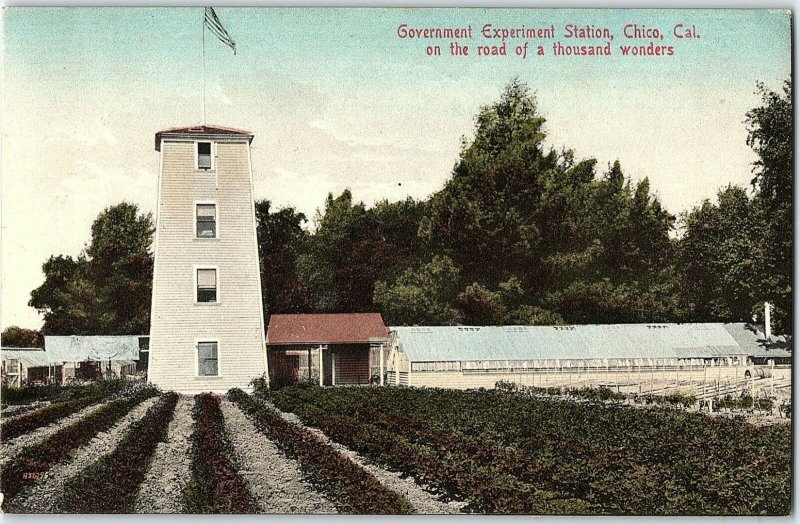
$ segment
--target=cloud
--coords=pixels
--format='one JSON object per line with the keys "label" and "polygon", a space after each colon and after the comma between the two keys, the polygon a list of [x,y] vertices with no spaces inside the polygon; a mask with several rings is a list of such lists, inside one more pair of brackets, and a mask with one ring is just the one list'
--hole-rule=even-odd
{"label": "cloud", "polygon": [[106,144],[113,145],[119,143],[110,127],[98,119],[88,126],[84,127],[78,124],[73,127],[58,127],[56,131],[58,135],[72,139],[85,146],[94,147],[101,144]]}
{"label": "cloud", "polygon": [[219,83],[215,83],[210,93],[212,99],[223,104],[227,106],[231,106],[234,104],[228,95],[227,95],[222,87]]}

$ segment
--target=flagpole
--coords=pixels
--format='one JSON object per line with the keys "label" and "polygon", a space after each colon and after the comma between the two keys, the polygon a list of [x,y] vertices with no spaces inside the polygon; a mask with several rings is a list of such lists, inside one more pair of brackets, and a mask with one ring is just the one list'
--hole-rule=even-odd
{"label": "flagpole", "polygon": [[206,75],[205,52],[205,7],[204,11],[202,27],[202,72],[203,94],[202,111],[203,125],[207,124],[206,123]]}

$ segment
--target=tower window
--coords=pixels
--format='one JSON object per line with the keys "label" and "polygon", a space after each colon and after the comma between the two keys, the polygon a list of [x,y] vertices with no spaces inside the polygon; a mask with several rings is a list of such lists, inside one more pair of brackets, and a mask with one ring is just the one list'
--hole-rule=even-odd
{"label": "tower window", "polygon": [[197,155],[198,169],[209,170],[212,168],[211,153],[211,142],[197,142]]}
{"label": "tower window", "polygon": [[198,364],[198,376],[218,376],[219,372],[218,365],[218,342],[198,342],[197,346]]}
{"label": "tower window", "polygon": [[197,269],[197,302],[210,303],[217,302],[217,269]]}
{"label": "tower window", "polygon": [[196,204],[196,234],[197,238],[216,238],[216,204]]}

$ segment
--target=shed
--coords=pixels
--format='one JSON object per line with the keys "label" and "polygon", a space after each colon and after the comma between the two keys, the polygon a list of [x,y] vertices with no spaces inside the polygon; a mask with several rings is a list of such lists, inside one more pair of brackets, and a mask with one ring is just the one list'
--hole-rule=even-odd
{"label": "shed", "polygon": [[45,351],[40,348],[4,348],[2,350],[2,371],[3,383],[11,387],[20,387],[26,383],[45,382],[57,371],[60,366],[55,366],[48,361]]}
{"label": "shed", "polygon": [[379,313],[331,313],[327,314],[275,314],[270,316],[267,334],[267,344],[269,360],[270,382],[277,385],[283,385],[301,382],[317,382],[321,385],[359,385],[370,384],[381,375],[381,354],[389,339],[389,333]]}
{"label": "shed", "polygon": [[103,376],[124,376],[136,373],[136,363],[140,356],[140,336],[134,335],[113,335],[111,336],[45,336],[45,352],[48,362],[52,365],[62,366],[60,376],[61,381],[73,378],[80,379],[94,379]]}

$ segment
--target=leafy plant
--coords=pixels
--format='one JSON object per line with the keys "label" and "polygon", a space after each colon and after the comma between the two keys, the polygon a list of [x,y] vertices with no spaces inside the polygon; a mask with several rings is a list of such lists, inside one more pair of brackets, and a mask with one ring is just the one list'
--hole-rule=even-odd
{"label": "leafy plant", "polygon": [[219,407],[221,397],[208,393],[196,396],[193,416],[195,423],[195,430],[191,438],[192,444],[192,455],[191,478],[183,493],[186,508],[189,513],[207,513],[240,514],[254,513],[258,511],[257,505],[249,491],[246,482],[240,475],[232,459],[233,455],[225,436],[223,416]]}
{"label": "leafy plant", "polygon": [[120,379],[107,379],[99,380],[83,385],[72,386],[56,384],[51,384],[39,386],[28,386],[17,388],[2,387],[2,404],[24,404],[37,401],[60,401],[74,399],[88,396],[109,395],[122,391],[134,386],[134,382],[122,378]]}
{"label": "leafy plant", "polygon": [[62,418],[103,400],[104,397],[89,396],[52,404],[31,412],[25,413],[16,418],[3,423],[0,427],[0,437],[4,442],[34,430],[52,423]]}
{"label": "leafy plant", "polygon": [[[353,388],[287,387],[274,392],[257,386],[257,394],[266,396],[282,410],[294,412],[303,422],[321,429],[330,437],[386,467],[413,476],[453,497],[466,499],[473,511],[490,513],[683,515],[687,514],[778,515],[789,513],[791,485],[791,427],[781,424],[761,428],[746,422],[679,410],[647,410],[606,402],[582,402],[489,390],[468,391],[408,388]],[[604,392],[595,392],[597,397],[609,396]]]}
{"label": "leafy plant", "polygon": [[251,397],[238,388],[228,392],[228,396],[251,419],[258,429],[262,431],[286,453],[297,458],[304,472],[336,501],[343,512],[363,514],[402,514],[413,513],[413,508],[404,496],[383,486],[376,477],[327,444],[319,437],[306,429],[286,422],[276,411]]}
{"label": "leafy plant", "polygon": [[166,440],[168,426],[172,418],[179,396],[172,391],[164,395],[160,402],[150,408],[143,418],[133,424],[129,431],[112,452],[82,471],[67,483],[64,489],[61,510],[67,513],[132,513],[139,487],[143,481],[157,444]]}
{"label": "leafy plant", "polygon": [[148,386],[126,397],[108,403],[86,417],[69,425],[42,442],[26,448],[0,469],[0,490],[4,495],[4,505],[26,487],[38,481],[49,471],[52,466],[68,457],[75,450],[87,444],[98,434],[109,429],[138,404],[157,394],[158,390]]}

